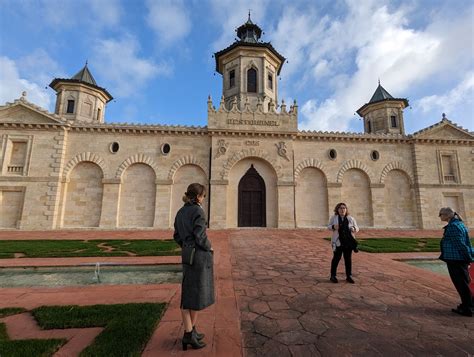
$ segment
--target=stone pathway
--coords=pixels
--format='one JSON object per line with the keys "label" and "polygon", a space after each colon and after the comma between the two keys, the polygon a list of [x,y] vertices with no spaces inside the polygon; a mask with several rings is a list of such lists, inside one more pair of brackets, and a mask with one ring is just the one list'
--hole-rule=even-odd
{"label": "stone pathway", "polygon": [[[462,356],[474,355],[474,319],[457,316],[449,311],[458,304],[458,298],[449,278],[393,260],[408,257],[437,257],[432,253],[392,254],[369,254],[361,252],[353,256],[355,285],[348,284],[342,278],[338,285],[327,281],[331,254],[327,231],[313,230],[242,229],[244,230],[208,231],[215,250],[216,304],[201,313],[198,325],[206,335],[207,348],[184,352],[180,351],[180,339],[183,333],[179,306],[180,284],[102,286],[50,288],[0,288],[0,307],[20,306],[29,309],[43,305],[58,305],[75,304],[82,305],[139,302],[166,302],[170,304],[144,351],[142,356],[275,356],[416,356],[421,355]],[[0,240],[15,239],[46,239],[50,238],[71,239],[165,239],[171,237],[171,231],[130,231],[14,232],[0,231]],[[178,263],[180,257],[101,257],[100,258],[0,259],[0,266],[19,266],[72,265],[96,262],[120,262],[130,264],[149,264]],[[398,231],[366,230],[358,237],[441,237],[441,231]],[[90,343],[92,332],[68,331],[71,351],[80,351]],[[6,318],[8,333],[16,339],[22,339],[22,314]],[[25,330],[29,337],[43,337],[30,328]],[[57,353],[70,356],[77,355],[62,349]],[[340,262],[339,276],[343,278],[344,262]]]}
{"label": "stone pathway", "polygon": [[474,355],[474,319],[451,314],[450,309],[458,304],[458,298],[449,278],[392,260],[390,255],[376,255],[361,252],[353,255],[355,285],[345,283],[343,260],[339,266],[340,284],[334,284],[328,281],[331,255],[329,242],[317,237],[309,230],[280,232],[268,230],[256,231],[241,230],[231,232],[233,275],[240,310],[244,352],[246,356],[416,356],[422,355],[465,356]]}

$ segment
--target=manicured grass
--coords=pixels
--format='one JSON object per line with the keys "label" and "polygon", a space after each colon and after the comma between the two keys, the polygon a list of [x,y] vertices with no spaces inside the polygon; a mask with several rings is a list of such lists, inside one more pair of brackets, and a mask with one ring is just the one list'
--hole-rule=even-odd
{"label": "manicured grass", "polygon": [[140,256],[165,256],[180,255],[180,247],[172,240],[141,240],[137,241],[123,240],[92,240],[88,241],[72,240],[28,240],[24,241],[16,240],[11,241],[0,241],[0,258],[13,258],[15,253],[21,253],[30,258],[41,257],[93,257],[116,256],[128,256],[127,252]]}
{"label": "manicured grass", "polygon": [[90,306],[46,306],[35,309],[32,312],[38,323],[43,329],[101,327],[105,327],[104,331],[97,336],[93,343],[82,352],[80,356],[139,356],[150,338],[165,309],[165,304],[142,303],[137,304],[98,305]]}
{"label": "manicured grass", "polygon": [[374,253],[384,253],[407,252],[440,252],[440,238],[366,238],[364,239],[358,239],[359,244],[358,246],[359,250]]}
{"label": "manicured grass", "polygon": [[[410,252],[440,252],[440,242],[441,238],[358,238],[358,246],[359,250],[372,253],[387,253]],[[325,238],[326,240],[330,240],[330,238]]]}
{"label": "manicured grass", "polygon": [[0,318],[4,317],[21,313],[26,311],[26,309],[22,308],[15,307],[12,307],[8,308],[1,308],[0,311]]}
{"label": "manicured grass", "polygon": [[[65,339],[35,339],[17,340],[13,341],[9,340],[6,329],[6,325],[4,323],[0,323],[0,356],[5,357],[43,356],[51,356],[63,345],[68,341]],[[19,308],[5,308],[0,310],[0,317],[17,314],[25,311],[25,309]]]}

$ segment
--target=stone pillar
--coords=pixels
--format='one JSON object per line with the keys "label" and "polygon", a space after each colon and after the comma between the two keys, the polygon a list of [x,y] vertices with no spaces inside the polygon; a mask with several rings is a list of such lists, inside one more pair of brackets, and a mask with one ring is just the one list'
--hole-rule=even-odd
{"label": "stone pillar", "polygon": [[384,184],[377,183],[373,183],[370,185],[371,193],[372,219],[372,223],[373,227],[382,228],[387,227],[387,223],[386,219],[390,217],[386,217],[385,204],[384,190],[385,186]]}
{"label": "stone pillar", "polygon": [[173,180],[163,180],[157,179],[156,182],[155,214],[154,224],[154,228],[167,229],[173,227],[174,221],[174,217],[171,217],[171,195]]}
{"label": "stone pillar", "polygon": [[209,227],[215,229],[222,229],[227,228],[227,196],[228,180],[211,180],[209,189],[211,193],[210,212],[209,223]]}
{"label": "stone pillar", "polygon": [[103,228],[117,228],[118,226],[119,203],[121,179],[117,178],[111,179],[102,179],[103,187],[102,207],[99,227]]}
{"label": "stone pillar", "polygon": [[328,193],[328,201],[329,217],[333,216],[334,214],[334,209],[336,205],[340,202],[341,202],[341,193],[342,183],[329,183],[328,181],[327,185]]}
{"label": "stone pillar", "polygon": [[277,181],[278,197],[278,217],[277,228],[288,228],[292,229],[295,228],[295,203],[294,188],[295,184],[291,181]]}

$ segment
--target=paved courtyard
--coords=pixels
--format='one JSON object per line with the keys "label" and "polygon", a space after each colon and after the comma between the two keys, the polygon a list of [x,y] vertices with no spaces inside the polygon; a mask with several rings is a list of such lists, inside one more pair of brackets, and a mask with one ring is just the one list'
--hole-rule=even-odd
{"label": "paved courtyard", "polygon": [[[474,356],[474,319],[454,315],[449,310],[460,302],[449,278],[414,267],[393,259],[410,256],[437,257],[434,253],[388,254],[370,254],[361,252],[353,256],[355,285],[345,283],[343,260],[339,267],[340,284],[330,283],[328,279],[331,254],[327,231],[305,230],[244,229],[208,232],[215,249],[216,304],[202,314],[198,324],[206,335],[207,347],[202,350],[181,352],[179,341],[182,331],[179,309],[179,284],[52,288],[0,288],[0,307],[21,306],[28,308],[51,304],[72,304],[87,305],[100,303],[151,302],[168,302],[169,306],[159,325],[144,351],[144,356],[337,356],[429,356]],[[129,231],[125,232],[79,231],[73,232],[0,232],[0,240],[24,238],[33,239],[63,238],[88,239],[163,239],[171,236],[170,231]],[[57,355],[73,356],[83,349],[99,331],[80,331],[67,331],[70,340]],[[6,319],[8,331],[18,339],[43,335],[26,316]],[[77,264],[98,258],[52,259],[20,259],[0,259],[1,266]],[[401,236],[440,236],[441,231],[382,231],[370,230],[359,235],[388,237]],[[178,262],[180,257],[124,257],[120,258],[99,258],[137,264],[154,264]],[[29,328],[16,328],[15,324],[23,325],[29,320]]]}

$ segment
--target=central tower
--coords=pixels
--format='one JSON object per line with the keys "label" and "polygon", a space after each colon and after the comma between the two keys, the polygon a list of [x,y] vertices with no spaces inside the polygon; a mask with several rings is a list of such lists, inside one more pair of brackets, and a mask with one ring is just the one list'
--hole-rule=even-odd
{"label": "central tower", "polygon": [[231,45],[225,49],[215,53],[216,67],[216,71],[223,76],[223,96],[227,110],[231,108],[232,102],[236,102],[239,109],[243,109],[248,101],[250,108],[255,109],[258,103],[262,103],[263,111],[267,112],[271,101],[276,106],[278,99],[278,87],[277,76],[279,75],[284,62],[285,58],[278,53],[269,42],[263,42],[259,40],[263,32],[260,27],[252,22],[249,15],[248,20],[236,30],[238,39]]}

